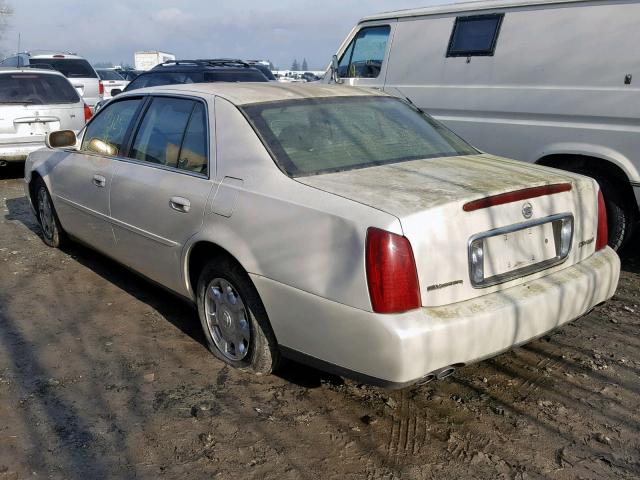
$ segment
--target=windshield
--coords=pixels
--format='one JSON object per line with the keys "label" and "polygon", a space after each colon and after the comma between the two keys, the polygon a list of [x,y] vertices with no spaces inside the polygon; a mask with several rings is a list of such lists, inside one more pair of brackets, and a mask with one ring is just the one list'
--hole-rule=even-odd
{"label": "windshield", "polygon": [[397,98],[378,96],[357,96],[294,100],[248,105],[242,108],[272,153],[280,167],[291,176],[302,176],[356,169],[419,159],[472,154],[477,154],[476,150],[445,127]]}
{"label": "windshield", "polygon": [[60,72],[68,78],[97,78],[96,73],[87,60],[81,59],[70,59],[48,58],[33,58],[29,61],[31,66],[48,66]]}
{"label": "windshield", "polygon": [[76,91],[71,85],[68,80],[57,74],[24,73],[4,74],[0,75],[0,104],[31,104],[38,105],[69,104],[78,103],[80,99]]}
{"label": "windshield", "polygon": [[102,80],[124,80],[124,78],[116,72],[112,70],[97,70],[97,72],[99,76]]}

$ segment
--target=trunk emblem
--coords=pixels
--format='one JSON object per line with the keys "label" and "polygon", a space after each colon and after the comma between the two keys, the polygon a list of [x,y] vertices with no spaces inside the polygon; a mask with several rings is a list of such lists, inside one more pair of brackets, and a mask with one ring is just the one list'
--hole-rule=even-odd
{"label": "trunk emblem", "polygon": [[531,204],[532,203],[527,202],[523,205],[522,210],[522,214],[525,219],[529,219],[532,217],[533,213],[533,208]]}

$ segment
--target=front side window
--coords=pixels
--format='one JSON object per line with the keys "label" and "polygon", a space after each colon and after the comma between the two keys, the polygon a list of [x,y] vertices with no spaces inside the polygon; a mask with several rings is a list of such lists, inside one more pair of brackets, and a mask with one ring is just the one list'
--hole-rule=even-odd
{"label": "front side window", "polygon": [[82,143],[81,150],[112,156],[123,155],[124,142],[128,130],[143,99],[128,99],[109,104],[101,109],[94,119],[88,125]]}
{"label": "front side window", "polygon": [[162,97],[156,97],[147,110],[136,135],[130,155],[134,159],[149,163],[188,170],[193,172],[206,174],[206,128],[204,122],[205,115],[204,107],[201,103],[186,99]]}
{"label": "front side window", "polygon": [[76,90],[71,85],[68,80],[56,73],[49,74],[33,73],[9,73],[0,75],[0,104],[27,104],[38,105],[71,104],[81,102]]}
{"label": "front side window", "polygon": [[447,53],[447,57],[470,56],[492,56],[494,53],[501,25],[504,15],[502,14],[492,14],[488,15],[483,15],[464,17],[457,17],[454,25],[449,44]]}
{"label": "front side window", "polygon": [[385,55],[387,42],[390,32],[390,26],[377,26],[364,28],[359,31],[349,46],[345,51],[339,63],[338,75],[343,78],[376,78],[379,76]]}
{"label": "front side window", "polygon": [[293,177],[357,169],[412,160],[460,155],[475,154],[476,150],[439,123],[396,98],[381,96],[355,96],[283,101],[249,105],[242,108],[272,153],[280,168]]}

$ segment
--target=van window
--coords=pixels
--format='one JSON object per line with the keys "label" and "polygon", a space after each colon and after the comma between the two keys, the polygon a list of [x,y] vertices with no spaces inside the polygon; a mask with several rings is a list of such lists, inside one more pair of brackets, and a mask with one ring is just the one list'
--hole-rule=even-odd
{"label": "van window", "polygon": [[97,74],[86,59],[70,59],[48,58],[37,57],[35,58],[31,58],[30,63],[31,67],[51,68],[60,72],[68,78],[97,78]]}
{"label": "van window", "polygon": [[504,15],[502,14],[491,14],[489,15],[483,15],[463,17],[457,17],[454,25],[449,44],[447,53],[447,57],[490,56],[494,54],[500,28]]}
{"label": "van window", "polygon": [[361,29],[345,51],[340,61],[338,71],[338,75],[343,78],[378,78],[386,51],[386,47],[390,31],[390,26],[375,26]]}

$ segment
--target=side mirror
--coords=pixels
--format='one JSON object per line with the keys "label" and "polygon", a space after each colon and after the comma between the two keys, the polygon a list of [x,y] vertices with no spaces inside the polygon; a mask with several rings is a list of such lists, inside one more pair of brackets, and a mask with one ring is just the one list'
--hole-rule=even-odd
{"label": "side mirror", "polygon": [[109,156],[117,156],[117,149],[115,146],[101,140],[97,138],[92,138],[86,147],[88,151],[99,154]]}
{"label": "side mirror", "polygon": [[122,91],[121,89],[112,89],[111,92],[111,96],[114,97],[119,94],[123,92]]}
{"label": "side mirror", "polygon": [[337,55],[333,55],[331,65],[331,80],[335,83],[342,83],[344,82],[340,79],[338,71],[339,67],[339,61]]}
{"label": "side mirror", "polygon": [[70,130],[63,130],[51,132],[47,135],[45,139],[45,143],[48,148],[63,148],[68,147],[75,146],[77,142],[77,138],[75,133]]}

